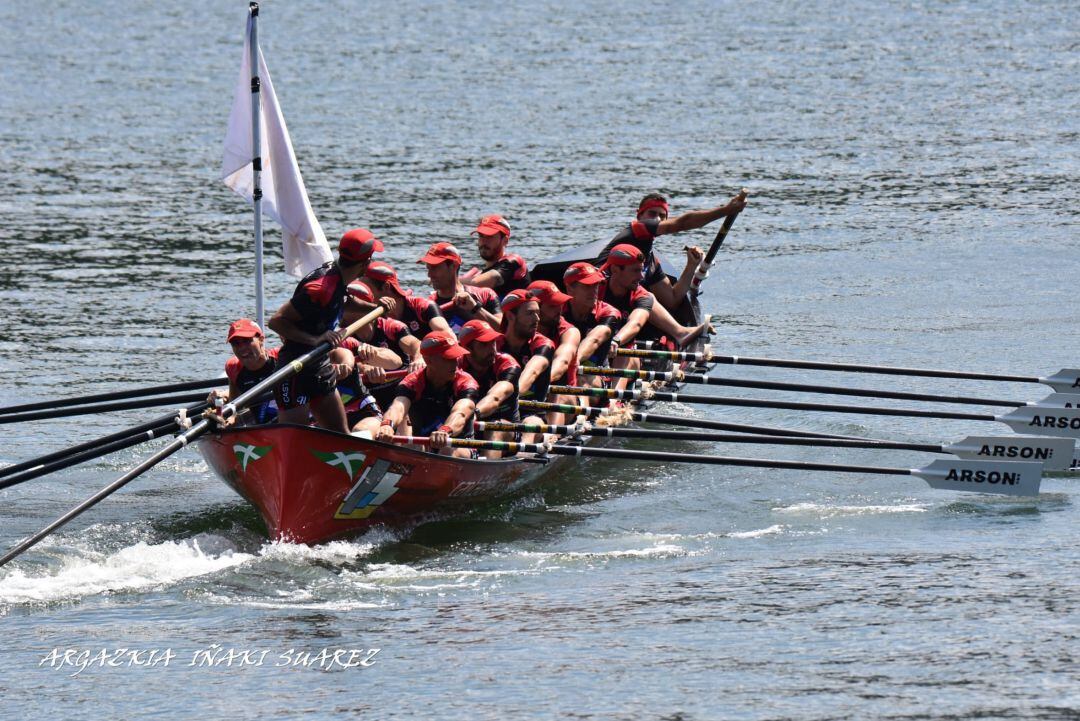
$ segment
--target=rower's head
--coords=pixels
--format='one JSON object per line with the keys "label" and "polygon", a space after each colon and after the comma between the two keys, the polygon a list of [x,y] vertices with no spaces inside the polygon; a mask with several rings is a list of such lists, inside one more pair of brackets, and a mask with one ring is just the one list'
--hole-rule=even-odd
{"label": "rower's head", "polygon": [[574,304],[591,308],[595,305],[599,297],[599,289],[605,278],[602,272],[589,262],[577,262],[568,267],[563,276],[565,286]]}
{"label": "rower's head", "polygon": [[666,220],[669,214],[669,207],[668,200],[662,195],[658,193],[650,193],[640,200],[636,215],[638,221],[655,220]]}
{"label": "rower's head", "polygon": [[426,253],[416,262],[425,264],[431,286],[437,291],[447,291],[452,290],[456,287],[458,272],[462,263],[462,258],[455,246],[447,242],[437,242],[431,246]]}
{"label": "rower's head", "polygon": [[504,316],[503,321],[504,329],[519,337],[530,338],[537,332],[540,320],[540,305],[536,292],[523,289],[517,289],[507,294],[501,301],[501,306]]}
{"label": "rower's head", "polygon": [[241,318],[229,325],[227,340],[231,347],[234,354],[248,370],[257,370],[267,361],[264,346],[264,333],[258,324],[248,318]]}
{"label": "rower's head", "polygon": [[338,262],[340,267],[354,278],[363,276],[374,253],[384,251],[384,246],[369,229],[356,228],[345,232],[341,238],[338,245],[339,258]]}
{"label": "rower's head", "polygon": [[485,262],[492,262],[497,260],[505,254],[511,231],[509,223],[500,215],[492,214],[483,217],[473,232],[477,237],[479,255]]}
{"label": "rower's head", "polygon": [[484,320],[474,319],[465,323],[459,332],[458,337],[460,344],[469,351],[468,363],[478,369],[487,369],[492,365],[498,348],[506,337]]}
{"label": "rower's head", "polygon": [[541,322],[545,327],[558,324],[558,320],[562,313],[564,305],[571,300],[571,296],[561,292],[554,282],[544,280],[538,280],[531,283],[526,290],[531,291],[539,303],[539,314]]}
{"label": "rower's head", "polygon": [[432,331],[425,335],[420,344],[420,351],[426,364],[425,373],[433,381],[440,385],[453,379],[458,365],[458,359],[469,354],[469,350],[462,346],[452,331]]}
{"label": "rower's head", "polygon": [[395,269],[389,264],[379,261],[373,261],[368,265],[365,275],[365,280],[377,298],[398,296],[403,297],[409,294],[400,284]]}
{"label": "rower's head", "polygon": [[620,290],[631,290],[639,285],[642,279],[644,263],[644,254],[638,247],[628,244],[620,244],[612,248],[601,270],[607,272],[610,280],[609,284]]}
{"label": "rower's head", "polygon": [[[374,294],[367,284],[359,280],[355,280],[347,285],[347,292],[350,297],[368,304],[374,305],[376,301]],[[366,323],[354,334],[358,339],[366,341],[374,334],[375,323]],[[342,320],[342,325],[349,325],[360,317],[362,313],[347,307]]]}

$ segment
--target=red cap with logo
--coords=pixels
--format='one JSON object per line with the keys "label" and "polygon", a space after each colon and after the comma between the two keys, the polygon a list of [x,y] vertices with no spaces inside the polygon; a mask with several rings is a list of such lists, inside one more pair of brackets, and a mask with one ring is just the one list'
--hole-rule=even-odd
{"label": "red cap with logo", "polygon": [[449,360],[454,360],[470,353],[458,341],[457,337],[451,331],[433,331],[425,335],[420,345],[420,352],[426,358],[437,356]]}
{"label": "red cap with logo", "polygon": [[339,243],[339,253],[343,259],[352,262],[359,262],[369,259],[376,252],[384,251],[384,246],[374,235],[371,231],[363,228],[355,228],[344,233]]}
{"label": "red cap with logo", "polygon": [[509,223],[500,215],[496,214],[492,214],[483,217],[472,233],[489,235],[503,233],[509,238],[511,234],[511,229]]}
{"label": "red cap with logo", "polygon": [[459,341],[463,346],[467,346],[474,342],[504,341],[505,337],[503,334],[495,330],[488,322],[478,319],[474,319],[469,321],[463,325],[458,335]]}
{"label": "red cap with logo", "polygon": [[264,335],[259,325],[250,319],[243,318],[237,320],[230,324],[227,337],[227,342],[231,343],[234,338],[246,338],[263,337]]}
{"label": "red cap with logo", "polygon": [[455,246],[448,242],[437,242],[430,247],[424,256],[416,262],[432,265],[437,265],[447,261],[453,262],[458,268],[462,263],[462,258]]}
{"label": "red cap with logo", "polygon": [[530,301],[535,301],[539,303],[539,295],[536,291],[523,289],[517,289],[512,291],[501,299],[500,306],[503,311],[513,311],[523,304]]}
{"label": "red cap with logo", "polygon": [[572,297],[560,291],[553,282],[545,280],[538,280],[532,282],[527,288],[541,304],[556,305],[561,306],[572,299]]}
{"label": "red cap with logo", "polygon": [[368,267],[366,271],[365,276],[383,284],[388,284],[393,288],[401,295],[408,295],[408,293],[399,283],[396,272],[389,264],[379,261],[373,261]]}
{"label": "red cap with logo", "polygon": [[606,279],[600,270],[592,264],[587,262],[576,262],[568,267],[563,276],[564,282],[568,287],[574,283],[583,283],[589,285],[593,285],[601,283]]}
{"label": "red cap with logo", "polygon": [[347,286],[347,291],[349,295],[363,301],[370,303],[375,303],[374,294],[368,285],[356,279]]}
{"label": "red cap with logo", "polygon": [[644,255],[642,251],[635,246],[628,244],[620,244],[612,248],[601,270],[605,270],[613,266],[627,266],[635,263],[644,261]]}

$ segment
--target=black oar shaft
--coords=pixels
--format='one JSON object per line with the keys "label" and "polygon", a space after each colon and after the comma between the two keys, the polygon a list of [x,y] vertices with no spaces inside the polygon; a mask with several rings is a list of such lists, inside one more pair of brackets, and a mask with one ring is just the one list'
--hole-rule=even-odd
{"label": "black oar shaft", "polygon": [[116,411],[193,403],[205,399],[207,394],[201,393],[194,393],[116,402],[43,411],[35,411],[4,416],[0,416],[0,424],[8,424],[36,420],[74,416]]}
{"label": "black oar shaft", "polygon": [[49,400],[11,406],[0,408],[0,415],[6,415],[44,409],[57,409],[66,407],[87,405],[92,403],[140,397],[191,390],[206,389],[222,386],[228,383],[228,378],[216,378],[205,380],[184,382],[104,393],[83,396],[74,398]]}
{"label": "black oar shaft", "polygon": [[628,370],[606,368],[580,367],[579,372],[589,375],[620,377],[642,380],[761,389],[816,393],[834,395],[948,403],[1013,407],[1025,405],[1025,401],[984,398],[843,387],[826,385],[734,379],[698,374],[678,374],[673,372]]}
{"label": "black oar shaft", "polygon": [[[998,419],[994,415],[919,410],[809,403],[692,395],[679,393],[655,392],[647,396],[653,400],[744,407],[752,407],[875,415],[963,420],[993,421]],[[637,400],[643,397],[640,392],[576,387],[570,386],[551,386],[550,391],[557,394],[576,395],[585,395],[628,400]]]}

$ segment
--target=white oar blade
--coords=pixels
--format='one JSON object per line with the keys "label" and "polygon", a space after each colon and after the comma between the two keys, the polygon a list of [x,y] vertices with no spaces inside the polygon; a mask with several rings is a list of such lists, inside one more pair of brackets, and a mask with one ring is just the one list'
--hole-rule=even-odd
{"label": "white oar blade", "polygon": [[1053,393],[1038,401],[1031,405],[1035,407],[1064,408],[1080,408],[1080,394],[1074,393]]}
{"label": "white oar blade", "polygon": [[1001,422],[1005,423],[1018,433],[1033,435],[1048,435],[1061,437],[1080,438],[1080,409],[1074,408],[1046,408],[1039,406],[1024,406],[997,418]]}
{"label": "white oar blade", "polygon": [[1053,388],[1055,391],[1063,393],[1076,393],[1080,392],[1080,369],[1062,369],[1055,374],[1049,377],[1040,379],[1040,382]]}
{"label": "white oar blade", "polygon": [[934,489],[998,494],[1014,496],[1038,496],[1043,467],[1041,463],[1017,462],[999,462],[967,460],[940,459],[921,469],[912,469],[912,474],[923,479]]}
{"label": "white oar blade", "polygon": [[945,446],[943,450],[961,458],[976,460],[1014,462],[1019,461],[1038,462],[1043,464],[1044,470],[1066,470],[1072,466],[1076,443],[1074,438],[1037,436],[970,436],[954,444]]}

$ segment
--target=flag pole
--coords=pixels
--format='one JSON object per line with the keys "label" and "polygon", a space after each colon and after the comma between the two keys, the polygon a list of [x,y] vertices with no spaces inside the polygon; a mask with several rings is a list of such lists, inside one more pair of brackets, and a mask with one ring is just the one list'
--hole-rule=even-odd
{"label": "flag pole", "polygon": [[259,75],[259,52],[257,26],[259,7],[258,2],[249,2],[250,21],[250,37],[249,39],[251,76],[252,158],[255,252],[255,318],[261,328],[265,329],[265,317],[263,284],[263,254],[261,164],[261,122],[260,99],[261,82]]}

